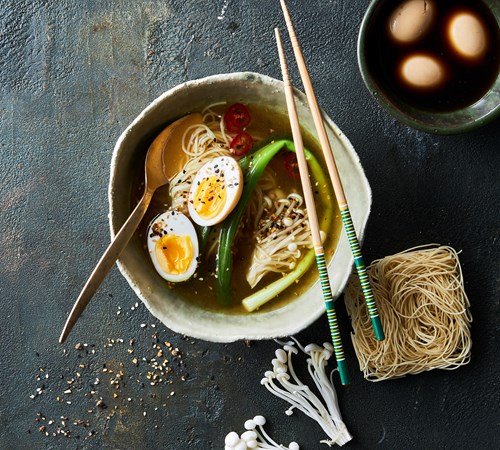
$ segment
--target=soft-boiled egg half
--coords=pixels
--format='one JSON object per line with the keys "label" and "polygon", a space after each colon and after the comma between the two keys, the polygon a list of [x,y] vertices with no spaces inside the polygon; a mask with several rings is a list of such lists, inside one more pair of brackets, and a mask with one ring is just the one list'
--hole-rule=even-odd
{"label": "soft-boiled egg half", "polygon": [[187,280],[195,273],[198,262],[199,249],[197,235],[193,225],[189,219],[183,214],[175,211],[169,211],[161,214],[151,221],[148,228],[148,250],[155,268],[160,275],[166,280],[172,282],[179,282]]}
{"label": "soft-boiled egg half", "polygon": [[234,158],[227,156],[223,156],[215,158],[204,165],[198,172],[193,180],[189,194],[188,208],[190,216],[195,223],[202,226],[210,226],[222,222],[234,208],[240,199],[243,187],[243,175],[240,167],[238,163]]}

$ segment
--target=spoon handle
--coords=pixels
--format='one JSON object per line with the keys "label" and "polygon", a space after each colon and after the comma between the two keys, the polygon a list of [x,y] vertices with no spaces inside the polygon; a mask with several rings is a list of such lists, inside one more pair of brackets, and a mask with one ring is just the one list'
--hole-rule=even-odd
{"label": "spoon handle", "polygon": [[146,189],[145,193],[134,210],[118,232],[113,240],[108,247],[84,286],[69,315],[59,339],[60,344],[64,342],[81,314],[111,269],[121,253],[129,241],[143,218],[151,200],[154,191],[150,189]]}

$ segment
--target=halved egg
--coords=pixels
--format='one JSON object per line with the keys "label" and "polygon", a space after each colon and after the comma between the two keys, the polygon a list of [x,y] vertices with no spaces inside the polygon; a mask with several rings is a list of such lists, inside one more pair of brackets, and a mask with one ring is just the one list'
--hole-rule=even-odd
{"label": "halved egg", "polygon": [[148,229],[148,250],[154,266],[156,270],[165,280],[173,282],[179,282],[184,281],[191,277],[195,272],[197,267],[199,251],[198,241],[196,232],[192,223],[184,214],[174,211],[169,211],[159,215],[150,222]]}
{"label": "halved egg", "polygon": [[215,158],[203,166],[194,177],[189,194],[188,209],[190,216],[194,222],[202,226],[210,226],[222,222],[234,208],[240,199],[243,187],[243,175],[240,167],[238,163],[234,158],[227,156]]}

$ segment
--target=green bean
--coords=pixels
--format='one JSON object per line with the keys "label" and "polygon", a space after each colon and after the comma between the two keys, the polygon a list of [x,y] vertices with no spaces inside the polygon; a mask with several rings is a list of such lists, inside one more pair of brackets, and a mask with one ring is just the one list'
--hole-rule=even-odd
{"label": "green bean", "polygon": [[210,226],[203,226],[195,225],[196,230],[199,243],[199,253],[203,253],[208,242],[209,238],[210,235],[212,231],[212,227]]}
{"label": "green bean", "polygon": [[243,158],[239,161],[243,171],[245,171],[243,192],[237,206],[223,224],[220,236],[217,257],[217,299],[220,305],[227,306],[230,302],[233,259],[232,250],[232,245],[242,217],[257,183],[268,164],[271,160],[285,145],[285,141],[277,141],[262,148],[251,155]]}
{"label": "green bean", "polygon": [[[281,149],[285,148],[290,151],[294,152],[295,148],[291,140],[281,140],[271,143],[238,161],[245,174],[243,192],[237,207],[223,223],[220,236],[217,257],[217,298],[220,305],[227,306],[230,302],[233,261],[232,248],[235,236],[243,215],[255,188],[263,172],[271,160]],[[299,278],[310,266],[314,259],[314,251],[310,250],[293,271],[275,282],[244,300],[243,304],[247,309],[252,310],[257,308],[277,295]],[[305,153],[315,180],[322,185],[326,183],[326,179],[320,165],[313,155],[305,148]],[[331,222],[332,212],[331,206],[327,203],[324,218],[325,225],[329,226]]]}

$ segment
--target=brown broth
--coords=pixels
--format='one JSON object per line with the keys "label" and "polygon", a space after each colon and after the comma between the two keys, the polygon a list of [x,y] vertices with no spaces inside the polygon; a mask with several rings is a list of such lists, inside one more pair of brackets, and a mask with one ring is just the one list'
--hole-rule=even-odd
{"label": "brown broth", "polygon": [[[253,290],[245,279],[245,272],[249,265],[252,245],[249,239],[237,239],[233,248],[234,254],[232,284],[233,288],[232,305],[223,308],[217,303],[215,279],[213,274],[215,270],[215,257],[207,261],[202,257],[195,277],[181,283],[167,283],[183,299],[204,309],[234,314],[247,314],[240,302],[249,295],[261,289],[268,284],[280,278],[281,274],[270,274],[263,278]],[[246,131],[253,135],[260,135],[264,137],[263,142],[291,137],[291,132],[288,117],[263,107],[251,104],[247,106],[252,117],[252,122]],[[324,223],[325,205],[330,204],[333,209],[333,218],[324,246],[327,260],[331,259],[334,250],[338,242],[342,225],[339,212],[331,184],[316,187],[315,196],[320,224]],[[311,287],[318,278],[317,269],[313,264],[297,283],[291,286],[261,308],[259,311],[270,311],[282,307]],[[169,206],[168,185],[155,193],[147,213],[134,237],[143,244],[145,257],[150,261],[146,246],[146,230],[149,223],[155,216],[165,211]],[[274,173],[280,189],[287,193],[294,191],[302,194],[300,182],[289,177],[283,165],[283,158],[286,152],[281,152],[276,155],[268,166]],[[318,142],[307,131],[302,130],[305,146],[316,156],[327,175],[326,168]],[[142,170],[138,170],[133,186],[132,207],[137,203],[143,191],[144,179]],[[213,240],[217,234],[217,225],[209,239]],[[227,106],[222,106],[218,112],[222,114]],[[155,270],[151,262],[151,270]]]}
{"label": "brown broth", "polygon": [[[421,110],[443,112],[456,110],[474,103],[486,93],[498,77],[500,64],[500,34],[498,25],[492,13],[485,4],[477,0],[434,0],[435,17],[429,31],[422,39],[410,44],[400,44],[390,37],[388,24],[390,15],[404,0],[390,0],[385,3],[373,18],[373,24],[367,32],[367,65],[378,84],[384,87],[389,96],[402,101]],[[485,55],[476,61],[470,61],[460,56],[450,43],[446,34],[447,26],[451,17],[462,12],[470,12],[480,18],[485,28],[488,47]],[[412,87],[405,82],[400,74],[399,66],[404,58],[413,54],[427,55],[435,58],[443,64],[445,83],[436,89],[419,89]]]}

